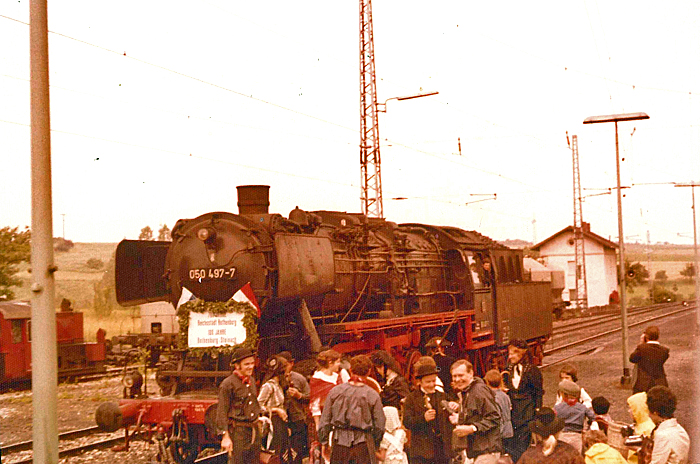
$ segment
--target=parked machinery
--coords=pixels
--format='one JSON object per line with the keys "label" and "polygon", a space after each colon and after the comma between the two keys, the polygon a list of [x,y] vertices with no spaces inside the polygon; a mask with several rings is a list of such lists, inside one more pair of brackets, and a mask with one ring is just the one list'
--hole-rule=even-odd
{"label": "parked machinery", "polygon": [[[510,249],[474,231],[467,231],[454,227],[396,223],[352,213],[325,211],[306,212],[296,207],[287,217],[268,213],[268,186],[238,186],[239,214],[216,212],[177,222],[171,231],[173,242],[121,241],[116,252],[116,296],[122,306],[169,300],[175,307],[185,288],[204,301],[225,301],[249,282],[262,309],[258,324],[260,357],[264,359],[282,349],[291,350],[296,359],[303,359],[326,344],[345,354],[365,353],[378,349],[388,350],[405,365],[410,365],[430,337],[441,336],[451,340],[451,355],[470,358],[479,373],[505,361],[503,354],[510,339],[527,339],[537,360],[542,360],[543,346],[552,331],[552,300],[549,282],[530,282],[524,272],[522,250]],[[189,414],[183,405],[169,407],[171,399],[122,400],[121,406],[100,406],[103,427],[136,421],[152,430],[163,428],[167,440],[176,435],[172,428],[175,415],[188,426],[189,436],[206,437],[208,432],[201,414]],[[162,393],[176,392],[187,379],[209,377],[220,379],[230,372],[226,358],[201,358],[194,364],[184,354],[177,366],[158,373],[167,382]],[[196,409],[203,413],[210,405],[200,404]],[[202,399],[191,399],[193,408]],[[169,443],[183,443],[179,438]]]}
{"label": "parked machinery", "polygon": [[175,308],[168,302],[155,302],[140,305],[139,312],[141,324],[140,332],[113,336],[108,342],[108,357],[112,363],[121,365],[127,361],[129,353],[134,349],[146,349],[149,354],[149,365],[154,368],[162,358],[162,355],[168,356],[173,349],[178,346],[179,327]]}
{"label": "parked machinery", "polygon": [[[31,307],[28,302],[18,301],[0,302],[0,384],[8,385],[14,382],[27,381],[31,379]],[[83,313],[70,310],[56,313],[58,356],[58,377],[63,378],[95,373],[104,372],[105,350],[105,330],[99,329],[97,333],[97,343],[86,343],[84,339]]]}

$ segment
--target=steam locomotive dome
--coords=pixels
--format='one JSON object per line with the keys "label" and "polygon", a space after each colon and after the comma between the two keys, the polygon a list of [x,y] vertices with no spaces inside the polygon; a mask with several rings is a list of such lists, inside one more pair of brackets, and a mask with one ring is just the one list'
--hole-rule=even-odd
{"label": "steam locomotive dome", "polygon": [[235,292],[248,282],[255,288],[265,288],[266,271],[264,255],[257,251],[264,241],[268,243],[270,238],[251,221],[241,216],[223,212],[205,214],[194,219],[178,221],[172,231],[173,242],[166,256],[166,269],[172,297],[178,300],[184,286],[198,298],[208,301],[225,301],[231,298]]}

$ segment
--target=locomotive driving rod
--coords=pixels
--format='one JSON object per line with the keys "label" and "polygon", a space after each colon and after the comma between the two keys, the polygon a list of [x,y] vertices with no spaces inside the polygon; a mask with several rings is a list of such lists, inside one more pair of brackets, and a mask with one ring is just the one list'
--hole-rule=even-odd
{"label": "locomotive driving rod", "polygon": [[95,413],[95,418],[97,426],[102,430],[106,432],[113,432],[124,426],[131,425],[135,422],[142,407],[143,403],[139,401],[130,402],[120,405],[114,402],[107,402],[100,405]]}

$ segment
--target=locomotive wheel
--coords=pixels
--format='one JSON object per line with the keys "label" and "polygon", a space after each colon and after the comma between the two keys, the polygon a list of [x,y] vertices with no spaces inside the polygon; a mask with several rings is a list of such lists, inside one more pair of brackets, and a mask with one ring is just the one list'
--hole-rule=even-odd
{"label": "locomotive wheel", "polygon": [[418,350],[413,350],[407,355],[406,377],[410,385],[414,384],[416,379],[414,377],[413,366],[423,354]]}
{"label": "locomotive wheel", "polygon": [[182,409],[175,409],[173,412],[173,423],[170,429],[170,435],[168,439],[168,454],[172,455],[173,460],[178,464],[193,464],[198,454],[198,445],[197,440],[193,434],[187,422],[186,417]]}

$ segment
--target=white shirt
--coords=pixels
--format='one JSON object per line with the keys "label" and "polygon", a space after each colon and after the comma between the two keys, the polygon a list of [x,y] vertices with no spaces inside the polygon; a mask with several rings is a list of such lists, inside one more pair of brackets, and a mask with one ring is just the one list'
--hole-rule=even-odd
{"label": "white shirt", "polygon": [[[341,383],[345,383],[349,380],[350,376],[348,372],[344,369],[341,369],[340,374],[334,372],[329,375],[320,370],[315,371],[312,377],[320,379],[333,384],[337,384],[339,374],[341,378]],[[316,398],[310,405],[310,409],[312,413],[312,416],[321,416],[322,412],[320,406],[320,398]]]}
{"label": "white shirt", "polygon": [[523,365],[519,363],[514,366],[512,380],[513,387],[516,389],[520,386],[519,385],[521,378],[523,370]]}
{"label": "white shirt", "polygon": [[652,456],[650,464],[688,464],[689,445],[690,443],[689,437],[685,429],[677,423],[675,417],[664,421],[658,425],[654,433],[654,443]]}

